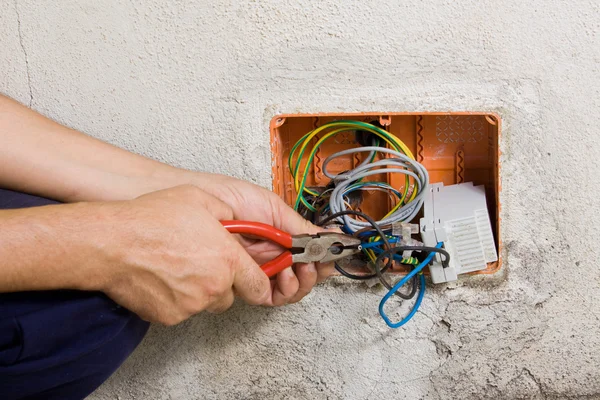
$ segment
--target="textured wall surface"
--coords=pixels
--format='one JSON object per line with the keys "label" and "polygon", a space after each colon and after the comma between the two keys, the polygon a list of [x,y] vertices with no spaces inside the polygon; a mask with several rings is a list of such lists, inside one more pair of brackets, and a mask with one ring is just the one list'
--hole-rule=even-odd
{"label": "textured wall surface", "polygon": [[403,329],[390,331],[379,318],[376,307],[383,291],[336,280],[320,286],[302,303],[279,309],[252,308],[239,304],[223,316],[200,315],[174,328],[154,327],[139,349],[91,399],[229,399],[506,398],[517,399],[600,398],[600,280],[598,257],[600,137],[597,123],[600,112],[600,12],[597,0],[543,1],[360,0],[182,1],[133,0],[65,1],[0,0],[0,90],[61,122],[135,152],[186,168],[227,173],[270,186],[269,119],[279,112],[357,111],[482,110],[498,112],[504,120],[502,213],[505,269],[495,277],[471,278],[429,289],[420,313]]}

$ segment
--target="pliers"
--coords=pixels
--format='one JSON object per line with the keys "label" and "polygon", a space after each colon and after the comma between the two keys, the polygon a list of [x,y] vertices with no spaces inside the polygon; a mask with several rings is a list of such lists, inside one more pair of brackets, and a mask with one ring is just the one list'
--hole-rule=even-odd
{"label": "pliers", "polygon": [[268,240],[288,249],[272,260],[263,264],[260,268],[271,278],[286,268],[291,266],[295,263],[311,263],[316,262],[325,263],[334,261],[360,252],[362,249],[360,240],[352,236],[330,232],[325,232],[312,235],[308,234],[292,235],[267,224],[250,221],[227,220],[220,223],[231,233],[251,236]]}

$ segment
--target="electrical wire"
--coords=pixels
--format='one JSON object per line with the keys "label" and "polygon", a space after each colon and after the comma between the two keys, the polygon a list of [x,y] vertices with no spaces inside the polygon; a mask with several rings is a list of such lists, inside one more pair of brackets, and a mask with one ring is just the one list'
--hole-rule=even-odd
{"label": "electrical wire", "polygon": [[[355,191],[375,191],[384,192],[388,194],[391,200],[398,204],[404,200],[403,195],[397,190],[390,185],[386,183],[373,181],[367,182],[359,182],[351,185],[347,187],[343,194],[345,196]],[[333,191],[333,189],[330,190]]]}
{"label": "electrical wire", "polygon": [[[405,144],[397,137],[374,125],[358,121],[334,121],[313,129],[294,144],[289,155],[288,164],[293,180],[293,186],[297,195],[293,208],[321,227],[333,221],[346,233],[361,239],[363,252],[370,260],[374,274],[356,275],[345,270],[336,263],[335,269],[345,277],[356,280],[366,280],[377,278],[388,291],[379,304],[379,312],[388,326],[395,328],[402,326],[412,318],[422,302],[425,291],[425,280],[422,270],[431,263],[436,253],[442,254],[442,267],[447,268],[450,257],[440,242],[436,247],[398,245],[401,239],[392,233],[394,224],[413,220],[421,209],[429,183],[429,172],[418,162]],[[322,171],[331,181],[324,189],[307,187],[307,180],[318,150],[324,142],[343,132],[366,132],[372,136],[362,136],[361,144],[372,139],[372,145],[348,149],[329,155],[322,164]],[[379,222],[359,210],[364,196],[358,192],[380,191],[389,193],[392,207]],[[392,322],[385,313],[384,306],[394,294],[406,300],[414,298],[418,291],[418,296],[408,315],[398,322]],[[333,175],[326,167],[335,158],[358,153],[367,153],[354,169]],[[392,286],[383,274],[394,265],[394,261],[407,265],[411,271]],[[387,175],[394,172],[404,176],[404,185],[396,188],[387,183],[366,179],[378,175]],[[419,254],[406,258],[398,254],[409,250]],[[399,291],[410,281],[412,286],[408,294]]]}
{"label": "electrical wire", "polygon": [[[431,262],[436,253],[442,253],[445,257],[442,263],[449,263],[449,256],[447,252],[441,248],[443,243],[439,242],[435,248],[428,248],[430,252],[428,256],[412,271],[403,278],[391,288],[382,299],[379,305],[379,312],[382,318],[390,328],[399,328],[410,320],[415,314],[420,306],[424,296],[426,286],[425,283],[425,279],[421,271],[426,266]],[[384,307],[388,300],[407,282],[411,279],[417,276],[419,273],[419,295],[418,295],[414,305],[407,315],[398,322],[392,322],[385,312]],[[388,249],[380,254],[377,259],[377,263],[381,263],[385,257],[389,257],[393,253],[403,251],[411,248],[415,246],[409,246],[405,247],[397,247],[392,249]]]}
{"label": "electrical wire", "polygon": [[[340,133],[349,131],[356,132],[357,130],[364,131],[371,133],[377,138],[382,139],[396,150],[414,160],[414,156],[407,147],[400,139],[386,131],[374,125],[358,121],[336,121],[324,125],[309,132],[305,135],[292,147],[288,160],[288,165],[294,181],[294,187],[297,193],[297,197],[293,208],[297,211],[301,203],[311,211],[315,211],[304,197],[304,191],[316,197],[317,193],[306,187],[306,180],[308,172],[319,146],[326,140]],[[312,139],[329,128],[339,128],[324,134],[317,142],[314,146],[305,164],[304,172],[300,178],[299,171],[303,155]],[[374,154],[373,153],[360,164],[373,161]],[[408,189],[408,180],[405,189],[405,196]],[[296,150],[300,153],[296,156]],[[294,158],[296,161],[294,165]]]}
{"label": "electrical wire", "polygon": [[[399,203],[390,213],[380,221],[375,222],[379,225],[386,225],[398,222],[412,220],[420,210],[424,200],[424,195],[429,184],[429,175],[426,169],[419,163],[399,152],[386,148],[370,146],[354,148],[334,153],[325,159],[322,169],[324,174],[336,182],[336,186],[330,196],[329,208],[333,214],[346,210],[343,198],[346,188],[359,180],[373,175],[385,173],[399,173],[411,178],[414,182],[412,194],[408,202],[403,205]],[[341,174],[333,175],[327,169],[327,165],[334,159],[345,155],[373,151],[390,154],[395,158],[387,158],[374,162],[363,164],[352,170]],[[346,215],[342,215],[338,220],[354,232],[370,225],[365,222],[359,221]]]}
{"label": "electrical wire", "polygon": [[[338,263],[335,263],[335,267],[338,272],[349,279],[358,280],[368,280],[377,277],[382,284],[389,290],[391,290],[392,286],[385,278],[382,274],[391,267],[394,258],[390,256],[385,266],[381,267],[381,262],[375,262],[373,266],[375,270],[375,274],[365,275],[356,275],[348,272],[341,268]],[[318,226],[323,226],[329,222],[335,220],[340,216],[347,215],[354,215],[365,219],[380,236],[385,247],[386,251],[390,252],[394,250],[391,246],[387,237],[383,231],[371,217],[364,213],[352,210],[343,210],[345,211],[330,215],[317,223]],[[417,282],[416,278],[412,283],[411,291],[407,294],[397,291],[396,292],[398,296],[406,300],[413,298],[417,289]]]}
{"label": "electrical wire", "polygon": [[[345,211],[333,214],[332,214],[321,220],[316,223],[317,226],[325,226],[327,223],[335,220],[339,217],[343,215],[353,215],[358,216],[365,219],[373,228],[382,237],[382,241],[387,251],[392,249],[389,241],[384,233],[381,229],[376,223],[373,218],[361,212],[352,210],[345,210]],[[349,273],[345,271],[336,263],[336,269],[343,275],[351,279],[360,280],[366,280],[371,279],[377,277],[377,274],[365,275],[356,275]],[[391,261],[387,261],[389,262],[380,270],[386,271],[391,265]]]}
{"label": "electrical wire", "polygon": [[[395,253],[402,252],[407,250],[424,252],[429,253],[438,253],[443,256],[442,263],[442,268],[447,268],[449,265],[450,256],[448,252],[444,249],[437,246],[441,244],[444,245],[440,242],[436,247],[424,246],[398,246],[388,250],[384,250],[384,252],[389,253]],[[383,257],[386,258],[390,256],[390,254],[383,254]]]}

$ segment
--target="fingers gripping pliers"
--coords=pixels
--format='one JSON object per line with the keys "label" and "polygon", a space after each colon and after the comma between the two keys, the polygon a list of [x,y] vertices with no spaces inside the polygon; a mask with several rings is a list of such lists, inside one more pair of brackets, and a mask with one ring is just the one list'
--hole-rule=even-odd
{"label": "fingers gripping pliers", "polygon": [[331,232],[325,232],[314,234],[291,235],[270,225],[257,222],[232,220],[230,221],[221,221],[222,225],[231,233],[245,235],[268,240],[279,245],[287,250],[272,260],[262,265],[261,268],[269,277],[273,277],[284,269],[296,263],[323,263],[332,262],[356,254],[362,250],[360,240],[352,236]]}

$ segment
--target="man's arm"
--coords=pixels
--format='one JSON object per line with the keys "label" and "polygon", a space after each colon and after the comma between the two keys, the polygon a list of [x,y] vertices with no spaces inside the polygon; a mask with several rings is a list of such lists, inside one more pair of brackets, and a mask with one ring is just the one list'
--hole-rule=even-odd
{"label": "man's arm", "polygon": [[189,179],[188,174],[177,168],[137,155],[103,142],[61,125],[37,113],[7,97],[0,95],[0,177],[0,186],[65,202],[132,199],[146,193],[186,183]]}
{"label": "man's arm", "polygon": [[229,206],[194,186],[188,185],[155,192],[130,201],[81,203],[0,211],[0,292],[65,289],[102,291],[118,303],[150,321],[172,325],[204,310],[218,312],[228,309],[234,301],[234,292],[251,304],[264,304],[271,300],[271,289],[269,280],[256,263],[238,242],[222,227],[219,220],[232,218],[233,212]]}
{"label": "man's arm", "polygon": [[95,256],[93,246],[102,247],[102,240],[99,236],[87,243],[97,229],[97,223],[104,218],[93,207],[86,203],[69,205],[41,207],[0,211],[0,272],[0,292],[8,292],[61,289],[84,289],[86,278],[91,288],[98,283],[98,279],[93,277],[88,268],[89,260]]}
{"label": "man's arm", "polygon": [[[182,170],[123,150],[63,126],[0,94],[0,155],[0,186],[65,202],[130,200],[147,193],[184,184],[191,184],[200,188],[229,206],[233,213],[232,219],[251,220],[270,224],[293,234],[315,233],[321,230],[303,219],[272,192],[247,182],[226,176]],[[298,301],[308,293],[317,281],[323,280],[331,274],[334,265],[322,265],[316,268],[314,264],[305,264],[286,269],[272,283],[271,297],[263,304],[280,305]],[[252,244],[246,241],[241,241],[247,252],[259,263],[281,251],[273,244]]]}

